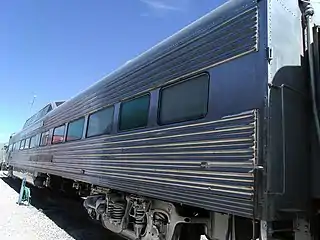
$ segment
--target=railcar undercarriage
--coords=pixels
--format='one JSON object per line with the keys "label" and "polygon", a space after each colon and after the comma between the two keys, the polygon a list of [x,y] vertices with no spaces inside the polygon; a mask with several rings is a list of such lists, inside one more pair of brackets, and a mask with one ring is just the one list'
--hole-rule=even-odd
{"label": "railcar undercarriage", "polygon": [[[84,206],[87,210],[90,217],[101,222],[104,227],[112,231],[129,239],[138,240],[200,240],[202,235],[205,235],[208,240],[219,239],[236,240],[245,240],[260,239],[264,240],[273,239],[290,239],[294,240],[313,239],[318,239],[318,225],[310,226],[311,222],[318,222],[302,219],[297,216],[296,220],[265,222],[241,217],[233,215],[210,212],[205,210],[182,205],[144,197],[103,188],[95,187],[91,192],[84,202]],[[315,219],[320,219],[318,214]]]}
{"label": "railcar undercarriage", "polygon": [[[101,222],[104,227],[129,239],[155,240],[199,239],[205,230],[204,226],[208,223],[209,218],[204,216],[200,213],[194,212],[186,212],[182,213],[174,204],[158,200],[150,199],[143,197],[114,191],[110,189],[100,188],[97,187],[92,189],[91,195],[86,198],[84,205],[91,217]],[[182,238],[182,231],[187,228],[192,229],[191,234]]]}
{"label": "railcar undercarriage", "polygon": [[[118,191],[68,179],[53,175],[38,173],[28,179],[33,179],[32,184],[38,187],[48,187],[56,191],[61,191],[68,194],[77,194],[85,199],[83,204],[91,218],[99,222],[107,229],[128,239],[138,240],[200,240],[201,236],[205,235],[208,240],[217,239],[237,239],[252,239],[252,220],[226,214],[215,213],[193,207],[180,204],[172,203]],[[255,234],[259,234],[257,230]]]}
{"label": "railcar undercarriage", "polygon": [[299,240],[308,239],[319,239],[319,226],[320,218],[319,214],[315,215],[312,219],[304,219],[297,216],[295,220],[281,221],[273,221],[269,222],[251,219],[228,214],[207,211],[207,210],[176,203],[167,202],[160,200],[132,194],[92,185],[88,183],[80,182],[58,176],[40,173],[33,174],[23,173],[11,169],[8,174],[19,178],[26,177],[27,181],[38,187],[48,187],[55,191],[61,191],[69,195],[77,194],[85,199],[83,204],[91,218],[100,222],[107,229],[128,239],[137,240],[200,240],[201,236],[205,235],[208,240],[229,239],[245,240],[260,239],[264,240],[273,239]]}

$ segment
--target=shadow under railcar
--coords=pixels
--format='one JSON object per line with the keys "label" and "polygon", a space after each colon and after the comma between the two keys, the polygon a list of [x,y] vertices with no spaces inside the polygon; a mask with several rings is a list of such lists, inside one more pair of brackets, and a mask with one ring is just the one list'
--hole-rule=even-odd
{"label": "shadow under railcar", "polygon": [[[100,240],[122,240],[124,239],[107,230],[93,220],[89,219],[88,215],[82,204],[82,199],[68,196],[62,196],[47,189],[41,189],[31,186],[27,186],[31,188],[31,204],[40,211],[41,211],[48,217],[58,226],[68,233],[72,237],[77,240],[85,240],[89,239]],[[5,177],[1,179],[18,193],[20,192],[21,180],[17,178],[7,178]]]}

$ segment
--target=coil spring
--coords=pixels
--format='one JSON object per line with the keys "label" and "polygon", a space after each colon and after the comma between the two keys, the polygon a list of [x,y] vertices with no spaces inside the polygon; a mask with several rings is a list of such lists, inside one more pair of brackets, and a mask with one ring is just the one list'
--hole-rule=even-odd
{"label": "coil spring", "polygon": [[108,210],[110,214],[111,218],[115,219],[120,220],[122,219],[125,213],[125,205],[121,203],[116,203],[118,204],[113,203],[109,203],[109,207]]}
{"label": "coil spring", "polygon": [[145,213],[144,209],[137,208],[136,210],[135,208],[135,223],[138,224],[144,224],[145,222]]}

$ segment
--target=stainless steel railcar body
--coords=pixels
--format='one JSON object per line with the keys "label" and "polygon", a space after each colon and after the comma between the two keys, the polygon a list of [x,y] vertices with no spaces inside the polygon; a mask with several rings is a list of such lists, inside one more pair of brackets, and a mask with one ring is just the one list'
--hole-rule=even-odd
{"label": "stainless steel railcar body", "polygon": [[[167,203],[171,208],[181,204],[205,210],[204,216],[185,218],[176,213],[174,224],[169,226],[165,235],[158,234],[160,239],[170,239],[180,233],[174,232],[179,224],[201,223],[206,225],[206,233],[209,238],[218,238],[219,234],[214,228],[219,213],[234,215],[233,225],[236,233],[240,231],[237,222],[243,219],[253,219],[253,229],[257,235],[256,222],[261,221],[261,233],[273,234],[272,229],[287,232],[273,223],[291,223],[297,214],[307,215],[310,210],[310,165],[305,162],[310,157],[308,151],[308,103],[304,97],[308,90],[307,79],[303,66],[303,43],[300,6],[298,1],[266,0],[234,0],[228,2],[120,68],[78,95],[47,114],[43,119],[43,125],[29,131],[23,130],[11,139],[10,144],[48,131],[51,140],[54,128],[64,125],[67,130],[70,122],[84,117],[84,125],[81,139],[68,142],[64,131],[63,141],[58,144],[49,143],[45,146],[28,147],[10,153],[10,164],[14,170],[26,170],[35,176],[58,176],[76,181],[78,185],[87,183],[102,188],[152,199],[154,205]],[[159,124],[162,93],[166,88],[203,77],[208,79],[208,95],[205,114],[195,119],[167,124]],[[119,126],[121,107],[124,102],[145,95],[149,96],[147,125],[143,127],[127,131],[120,131]],[[113,115],[109,133],[93,137],[86,137],[89,115],[107,106],[113,106]],[[105,226],[130,238],[153,239],[149,233],[126,233],[118,226],[125,223],[119,221],[116,228],[104,222]],[[95,214],[105,216],[87,202],[86,208],[95,209]],[[153,229],[152,221],[148,217],[147,229]],[[185,96],[179,94],[171,101],[178,101]],[[189,88],[190,98],[197,97],[192,95],[192,88]],[[291,230],[299,232],[296,228]]]}

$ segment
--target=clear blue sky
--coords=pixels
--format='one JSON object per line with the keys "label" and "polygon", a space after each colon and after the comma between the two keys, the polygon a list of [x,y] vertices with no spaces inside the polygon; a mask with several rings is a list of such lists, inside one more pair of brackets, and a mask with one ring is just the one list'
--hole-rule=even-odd
{"label": "clear blue sky", "polygon": [[[0,115],[0,142],[6,142],[11,133],[19,131],[26,119],[49,102],[55,100],[65,100],[70,98],[86,88],[110,72],[203,15],[220,5],[224,0],[84,0],[12,0],[1,2],[0,19]],[[31,110],[30,105],[33,95],[38,95]]]}

